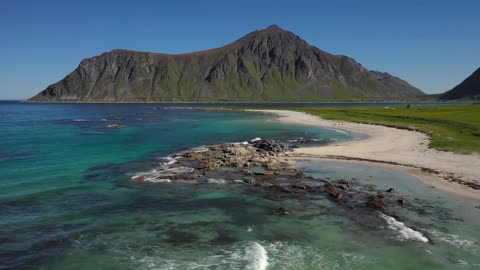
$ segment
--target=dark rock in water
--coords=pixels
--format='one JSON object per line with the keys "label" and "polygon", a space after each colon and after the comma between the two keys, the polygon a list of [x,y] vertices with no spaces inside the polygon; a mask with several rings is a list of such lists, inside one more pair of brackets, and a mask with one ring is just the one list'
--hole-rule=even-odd
{"label": "dark rock in water", "polygon": [[395,189],[394,188],[390,188],[385,191],[388,193],[394,193],[395,191]]}
{"label": "dark rock in water", "polygon": [[277,210],[277,214],[278,213],[281,215],[290,215],[290,211],[289,213],[288,209],[281,207],[280,206]]}
{"label": "dark rock in water", "polygon": [[480,209],[480,205],[476,206],[475,207],[475,208]]}
{"label": "dark rock in water", "polygon": [[239,172],[245,175],[252,175],[255,174],[251,171],[244,169],[240,169]]}
{"label": "dark rock in water", "polygon": [[295,170],[294,166],[291,164],[287,162],[279,162],[274,160],[266,163],[266,169],[270,171],[290,171]]}
{"label": "dark rock in water", "polygon": [[325,192],[337,200],[340,200],[338,199],[342,198],[343,194],[337,190],[333,184],[329,183],[325,183],[324,188],[325,188]]}
{"label": "dark rock in water", "polygon": [[344,184],[345,185],[349,188],[351,188],[353,185],[352,181],[349,181],[342,179],[338,182],[341,184]]}
{"label": "dark rock in water", "polygon": [[367,205],[368,206],[375,209],[381,210],[384,208],[385,204],[384,199],[383,197],[379,197],[374,195],[370,195],[368,198]]}
{"label": "dark rock in water", "polygon": [[269,187],[271,188],[270,189],[278,192],[289,193],[294,193],[293,189],[289,186],[273,185]]}
{"label": "dark rock in water", "polygon": [[183,154],[182,157],[199,163],[199,169],[204,171],[217,170],[221,167],[226,167],[245,168],[257,166],[262,166],[272,171],[294,170],[293,166],[287,162],[284,162],[275,157],[288,151],[289,151],[289,147],[278,141],[261,140],[263,141],[257,141],[252,144],[229,144],[215,145],[208,148],[208,151],[200,152],[188,152]]}
{"label": "dark rock in water", "polygon": [[266,172],[254,172],[254,175],[259,176],[271,176],[275,173],[268,171]]}
{"label": "dark rock in water", "polygon": [[[131,178],[135,181],[143,181],[147,178],[164,179],[168,182],[191,180],[198,184],[211,183],[210,179],[221,179],[223,183],[245,183],[247,191],[261,194],[270,200],[279,201],[298,197],[299,198],[316,199],[320,196],[332,198],[338,206],[350,212],[352,216],[356,216],[359,223],[366,223],[364,217],[360,211],[366,211],[371,212],[370,208],[391,213],[394,208],[404,204],[403,200],[393,194],[386,198],[384,193],[375,189],[375,185],[363,185],[349,180],[343,179],[334,182],[306,175],[297,171],[284,155],[290,148],[281,142],[264,140],[248,144],[224,144],[211,146],[205,151],[200,152],[190,151],[172,156],[173,162],[164,165],[158,170]],[[273,209],[277,214],[286,215],[290,213],[286,208]],[[255,171],[259,168],[266,168],[267,171]],[[370,215],[374,218],[379,219],[378,215]],[[391,192],[390,189],[384,192]],[[372,192],[377,192],[374,196]]]}
{"label": "dark rock in water", "polygon": [[305,174],[301,172],[298,172],[293,176],[298,179],[302,179],[306,178],[306,175]]}
{"label": "dark rock in water", "polygon": [[257,151],[265,152],[272,155],[272,154],[276,154],[285,153],[291,151],[292,149],[290,146],[284,143],[274,140],[259,140],[252,142],[252,144],[256,149],[257,147]]}
{"label": "dark rock in water", "polygon": [[253,185],[257,183],[256,182],[254,179],[244,179],[243,182],[247,184]]}
{"label": "dark rock in water", "polygon": [[291,146],[292,148],[296,148],[308,146],[316,146],[325,145],[333,141],[329,139],[298,139],[300,140],[295,140],[291,141],[292,145]]}
{"label": "dark rock in water", "polygon": [[307,186],[303,185],[291,185],[291,187],[295,189],[299,189],[306,190],[307,188]]}
{"label": "dark rock in water", "polygon": [[201,177],[201,176],[195,173],[185,173],[187,174],[182,174],[174,175],[169,178],[172,180],[195,180]]}
{"label": "dark rock in water", "polygon": [[341,180],[340,180],[336,186],[341,189],[344,190],[346,190],[352,187],[353,185],[354,184],[350,181],[348,181],[343,179]]}

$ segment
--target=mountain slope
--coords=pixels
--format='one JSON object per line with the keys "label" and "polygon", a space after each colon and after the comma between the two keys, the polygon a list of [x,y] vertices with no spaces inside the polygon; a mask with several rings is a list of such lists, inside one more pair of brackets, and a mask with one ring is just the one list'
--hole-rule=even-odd
{"label": "mountain slope", "polygon": [[468,77],[461,83],[452,89],[446,92],[440,96],[441,100],[464,99],[480,99],[480,67],[475,72]]}
{"label": "mountain slope", "polygon": [[174,55],[123,50],[114,50],[92,58],[84,59],[76,69],[62,80],[50,86],[29,100],[34,101],[104,101],[109,102],[136,101],[296,101],[404,99],[424,95],[421,91],[405,82],[386,73],[368,71],[352,58],[330,54],[310,45],[294,34],[275,26],[271,26],[266,29],[255,31],[226,46],[210,50],[184,54]]}

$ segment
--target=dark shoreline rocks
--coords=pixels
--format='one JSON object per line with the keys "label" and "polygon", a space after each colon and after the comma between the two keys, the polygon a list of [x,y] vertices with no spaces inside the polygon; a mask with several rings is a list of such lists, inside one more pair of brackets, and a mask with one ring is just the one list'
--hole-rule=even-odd
{"label": "dark shoreline rocks", "polygon": [[[257,140],[252,142],[220,144],[208,147],[201,151],[187,151],[171,156],[174,160],[165,167],[148,176],[138,175],[131,178],[136,182],[174,182],[179,181],[197,183],[211,183],[213,178],[222,183],[241,183],[266,194],[271,194],[278,199],[290,196],[309,196],[309,194],[324,194],[332,200],[350,209],[364,208],[383,211],[388,207],[400,207],[404,204],[404,200],[393,195],[394,188],[384,191],[376,190],[375,186],[367,185],[363,186],[354,184],[352,180],[341,179],[337,181],[330,181],[309,176],[298,171],[292,162],[287,159],[287,155],[292,151],[292,147],[285,143],[274,140]],[[390,194],[387,199],[383,192]]]}
{"label": "dark shoreline rocks", "polygon": [[401,209],[415,209],[414,204],[409,204],[392,188],[379,190],[375,185],[361,184],[353,179],[326,180],[305,174],[297,170],[289,156],[292,149],[289,145],[282,142],[271,140],[258,140],[253,142],[218,144],[199,151],[190,150],[170,156],[160,168],[144,174],[140,174],[132,177],[132,183],[139,184],[143,182],[151,182],[203,184],[212,185],[224,184],[243,185],[242,189],[261,196],[274,204],[271,208],[272,213],[280,218],[309,218],[302,215],[303,210],[283,206],[282,202],[294,199],[304,202],[326,199],[336,206],[330,210],[340,215],[344,215],[353,222],[368,230],[376,231],[385,225],[386,217],[392,217],[398,220]]}

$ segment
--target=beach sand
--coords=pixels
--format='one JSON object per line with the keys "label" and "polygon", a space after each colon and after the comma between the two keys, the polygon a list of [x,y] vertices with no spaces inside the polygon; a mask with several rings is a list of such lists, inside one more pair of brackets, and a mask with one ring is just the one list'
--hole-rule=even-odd
{"label": "beach sand", "polygon": [[425,134],[419,132],[376,125],[363,124],[340,121],[325,120],[319,117],[300,112],[281,110],[255,110],[276,115],[279,122],[293,124],[309,125],[367,135],[367,138],[358,140],[341,142],[323,146],[313,147],[304,147],[296,149],[291,158],[297,159],[320,160],[334,160],[346,162],[374,164],[380,166],[412,174],[435,187],[480,201],[480,190],[467,185],[480,187],[480,155],[476,154],[468,155],[457,154],[450,152],[439,151],[428,147],[429,137]]}

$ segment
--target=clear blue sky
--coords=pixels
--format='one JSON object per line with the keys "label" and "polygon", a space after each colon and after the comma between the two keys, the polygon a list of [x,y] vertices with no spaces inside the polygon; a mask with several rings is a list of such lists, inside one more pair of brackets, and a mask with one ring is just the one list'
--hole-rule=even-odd
{"label": "clear blue sky", "polygon": [[460,82],[480,66],[480,0],[434,1],[429,0],[375,1],[364,0],[310,1],[259,1],[242,0],[232,1],[142,1],[138,0],[96,1],[85,0],[77,1],[43,1],[3,0],[0,9],[0,99],[22,99],[30,97],[50,84],[61,79],[77,67],[81,60],[117,48],[168,53],[181,53],[217,47],[233,41],[251,31],[275,24],[300,36],[309,43],[331,53],[349,55],[369,69],[385,71],[402,78],[428,93],[438,93],[449,89]]}

